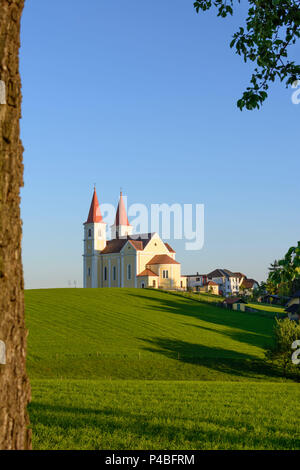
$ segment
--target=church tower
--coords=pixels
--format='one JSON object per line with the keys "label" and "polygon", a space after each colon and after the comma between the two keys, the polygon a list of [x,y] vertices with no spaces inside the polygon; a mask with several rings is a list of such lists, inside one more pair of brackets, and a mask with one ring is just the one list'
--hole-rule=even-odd
{"label": "church tower", "polygon": [[111,238],[113,239],[125,237],[132,235],[133,228],[129,223],[127,216],[126,209],[124,201],[122,191],[120,194],[120,198],[117,210],[115,222],[114,223],[111,227]]}
{"label": "church tower", "polygon": [[84,267],[83,284],[85,288],[92,288],[98,287],[99,283],[98,277],[99,255],[102,250],[106,247],[106,225],[103,221],[96,191],[94,187],[94,192],[87,220],[84,224],[84,244],[83,267]]}

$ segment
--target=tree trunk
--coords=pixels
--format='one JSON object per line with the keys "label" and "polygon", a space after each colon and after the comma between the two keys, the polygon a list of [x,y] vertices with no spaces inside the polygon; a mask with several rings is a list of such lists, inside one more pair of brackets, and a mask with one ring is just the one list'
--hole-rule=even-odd
{"label": "tree trunk", "polygon": [[[30,397],[30,388],[25,369],[26,341],[27,334],[24,322],[23,277],[21,255],[21,239],[22,231],[20,215],[20,188],[23,182],[22,145],[20,139],[19,121],[21,112],[21,86],[19,70],[20,20],[25,0],[0,0],[0,83],[1,87],[0,100],[0,340],[6,344],[6,365],[0,365],[0,450],[21,449],[29,449],[31,445],[31,433],[28,428],[29,422],[26,410]],[[5,88],[6,98],[3,93]]]}

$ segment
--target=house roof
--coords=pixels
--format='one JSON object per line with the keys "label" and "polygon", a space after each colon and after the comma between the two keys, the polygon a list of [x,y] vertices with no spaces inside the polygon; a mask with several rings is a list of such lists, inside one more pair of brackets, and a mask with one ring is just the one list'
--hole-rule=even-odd
{"label": "house roof", "polygon": [[208,282],[203,285],[205,286],[218,286],[218,284],[213,281],[208,281]]}
{"label": "house roof", "polygon": [[233,273],[230,271],[226,269],[222,269],[218,268],[207,275],[208,278],[221,277],[228,277],[226,278],[233,276]]}
{"label": "house roof", "polygon": [[166,242],[164,243],[167,248],[169,252],[174,253],[176,253],[174,249],[167,243]]}
{"label": "house roof", "polygon": [[234,277],[243,278],[247,279],[247,276],[240,272],[235,272],[233,273],[232,273]]}
{"label": "house roof", "polygon": [[230,305],[237,303],[244,303],[244,304],[248,303],[241,298],[239,297],[231,297],[226,299],[222,302]]}
{"label": "house roof", "polygon": [[126,226],[130,226],[127,215],[124,201],[123,196],[121,191],[120,196],[120,198],[117,210],[115,221],[115,226],[119,226],[122,225]]}
{"label": "house roof", "polygon": [[207,277],[207,275],[206,274],[202,274],[196,273],[198,274],[190,275],[186,275],[186,277]]}
{"label": "house roof", "polygon": [[147,265],[166,264],[181,264],[172,258],[169,256],[165,254],[161,255],[155,255],[147,264]]}
{"label": "house roof", "polygon": [[96,191],[96,188],[94,188],[94,192],[87,220],[85,223],[85,224],[92,223],[98,223],[103,222],[102,216],[100,208]]}
{"label": "house roof", "polygon": [[218,277],[228,277],[226,278],[232,277],[239,278],[246,277],[245,275],[239,272],[233,272],[227,269],[221,268],[223,269],[219,268],[211,272],[207,275],[209,278]]}
{"label": "house roof", "polygon": [[102,250],[101,254],[117,253],[120,252],[127,242],[128,240],[134,248],[139,251],[143,251],[152,238],[155,233],[149,233],[145,234],[141,234],[132,236],[123,237],[118,239],[108,240],[106,247]]}
{"label": "house roof", "polygon": [[137,275],[137,277],[150,276],[148,277],[153,276],[159,277],[158,275],[149,269],[145,269],[145,270],[141,272],[141,273]]}
{"label": "house roof", "polygon": [[252,289],[255,283],[256,284],[258,283],[253,279],[244,279],[241,285],[241,287],[243,287],[247,289]]}

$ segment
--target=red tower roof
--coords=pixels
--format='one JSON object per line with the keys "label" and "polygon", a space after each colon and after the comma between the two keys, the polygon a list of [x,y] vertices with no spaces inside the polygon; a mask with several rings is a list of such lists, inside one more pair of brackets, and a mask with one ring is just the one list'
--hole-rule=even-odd
{"label": "red tower roof", "polygon": [[95,188],[92,200],[88,217],[87,221],[85,222],[86,224],[91,223],[98,223],[103,222],[103,221],[98,200],[96,190]]}
{"label": "red tower roof", "polygon": [[117,210],[115,222],[115,226],[123,225],[128,226],[130,226],[127,216],[125,205],[123,198],[122,191],[120,194],[120,198]]}

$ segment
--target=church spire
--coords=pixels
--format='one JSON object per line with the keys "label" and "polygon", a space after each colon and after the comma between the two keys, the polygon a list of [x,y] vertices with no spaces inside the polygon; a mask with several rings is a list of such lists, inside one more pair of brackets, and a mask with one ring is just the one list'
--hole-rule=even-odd
{"label": "church spire", "polygon": [[88,217],[86,224],[91,223],[102,223],[103,221],[100,208],[96,191],[96,189],[94,186],[94,192],[92,200]]}
{"label": "church spire", "polygon": [[112,227],[111,225],[111,233],[112,239],[127,237],[131,235],[132,233],[133,228],[129,223],[126,211],[125,203],[123,197],[122,191],[121,190],[120,197],[120,198],[116,214],[115,222],[114,223]]}
{"label": "church spire", "polygon": [[126,226],[130,226],[127,215],[124,201],[122,191],[120,193],[120,198],[117,210],[115,222],[115,226],[119,226],[122,225]]}

